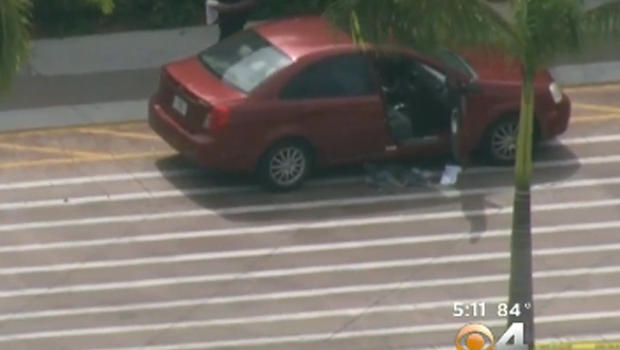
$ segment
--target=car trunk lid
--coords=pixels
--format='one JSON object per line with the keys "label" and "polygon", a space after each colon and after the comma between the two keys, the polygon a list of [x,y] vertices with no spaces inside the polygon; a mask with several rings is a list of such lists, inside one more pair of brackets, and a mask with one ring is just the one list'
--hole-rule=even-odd
{"label": "car trunk lid", "polygon": [[244,94],[223,82],[208,69],[196,56],[185,60],[174,62],[163,67],[161,73],[159,90],[160,100],[163,108],[176,118],[177,122],[189,132],[194,133],[202,130],[207,116],[210,111],[231,101],[243,98]]}

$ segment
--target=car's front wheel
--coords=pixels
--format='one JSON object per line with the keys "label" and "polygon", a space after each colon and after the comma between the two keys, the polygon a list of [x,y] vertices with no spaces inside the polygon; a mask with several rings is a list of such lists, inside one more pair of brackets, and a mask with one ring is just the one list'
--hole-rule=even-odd
{"label": "car's front wheel", "polygon": [[288,191],[299,188],[303,183],[310,172],[312,160],[309,150],[303,143],[297,142],[281,142],[268,150],[262,158],[258,169],[258,173],[264,186],[271,190],[282,191]]}
{"label": "car's front wheel", "polygon": [[487,133],[484,144],[484,151],[492,163],[502,165],[507,165],[514,164],[516,158],[518,130],[519,128],[517,118],[504,118],[490,127]]}

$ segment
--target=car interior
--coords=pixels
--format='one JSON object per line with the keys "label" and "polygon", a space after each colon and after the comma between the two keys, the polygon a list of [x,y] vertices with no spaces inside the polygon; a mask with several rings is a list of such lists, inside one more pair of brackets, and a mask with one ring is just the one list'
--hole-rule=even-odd
{"label": "car interior", "polygon": [[446,76],[437,70],[408,57],[397,55],[380,55],[375,58],[376,65],[382,84],[382,89],[385,101],[389,128],[395,141],[400,144],[412,144],[434,137],[450,128],[450,114],[454,107],[458,105],[457,95],[449,90]]}

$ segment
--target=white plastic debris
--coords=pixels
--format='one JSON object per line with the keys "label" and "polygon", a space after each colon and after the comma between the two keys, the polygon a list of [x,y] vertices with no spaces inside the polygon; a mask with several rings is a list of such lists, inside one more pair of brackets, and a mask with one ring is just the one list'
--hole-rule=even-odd
{"label": "white plastic debris", "polygon": [[446,166],[442,175],[440,182],[441,185],[453,185],[457,183],[459,174],[461,173],[462,169],[460,166],[452,165],[446,165]]}

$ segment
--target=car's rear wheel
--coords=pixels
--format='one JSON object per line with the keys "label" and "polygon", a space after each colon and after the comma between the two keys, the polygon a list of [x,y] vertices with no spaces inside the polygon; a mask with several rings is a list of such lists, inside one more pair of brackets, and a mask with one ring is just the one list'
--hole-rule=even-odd
{"label": "car's rear wheel", "polygon": [[289,141],[279,143],[269,149],[262,158],[258,170],[259,175],[264,186],[271,190],[282,191],[289,191],[299,188],[303,183],[309,174],[312,164],[311,154],[307,146],[300,142]]}

